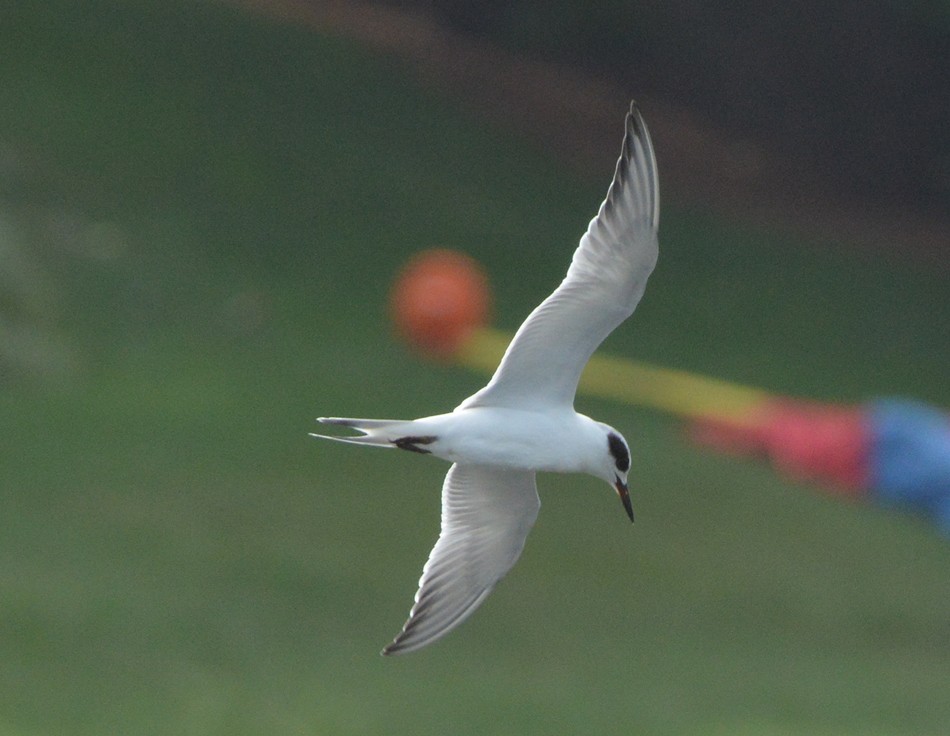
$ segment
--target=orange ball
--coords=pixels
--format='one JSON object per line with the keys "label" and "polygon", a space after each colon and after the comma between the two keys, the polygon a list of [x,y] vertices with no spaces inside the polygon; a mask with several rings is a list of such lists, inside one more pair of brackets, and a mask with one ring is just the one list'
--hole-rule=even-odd
{"label": "orange ball", "polygon": [[435,357],[450,358],[474,329],[487,323],[490,307],[490,292],[486,274],[475,260],[461,253],[442,248],[420,252],[407,264],[395,281],[390,300],[392,317],[398,333],[413,346]]}

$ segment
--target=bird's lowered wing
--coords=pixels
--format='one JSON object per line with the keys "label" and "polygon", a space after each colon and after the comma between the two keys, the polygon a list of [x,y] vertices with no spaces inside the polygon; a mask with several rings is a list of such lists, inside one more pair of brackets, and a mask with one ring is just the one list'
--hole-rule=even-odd
{"label": "bird's lowered wing", "polygon": [[423,647],[444,635],[471,615],[520,556],[527,535],[535,521],[540,505],[533,472],[509,470],[490,466],[453,464],[443,483],[441,533],[424,567],[415,601],[403,630],[382,652],[386,655],[410,652]]}

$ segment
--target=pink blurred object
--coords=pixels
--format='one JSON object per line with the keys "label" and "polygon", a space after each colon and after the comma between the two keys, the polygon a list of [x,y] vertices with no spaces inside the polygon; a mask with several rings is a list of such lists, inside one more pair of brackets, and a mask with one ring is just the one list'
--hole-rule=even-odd
{"label": "pink blurred object", "polygon": [[739,455],[767,456],[778,470],[797,480],[816,482],[822,489],[855,499],[861,498],[883,506],[911,510],[931,520],[941,532],[950,537],[950,419],[945,411],[917,401],[894,397],[875,400],[859,406],[826,405],[788,399],[771,399],[742,419],[704,418],[693,423],[688,431],[695,441],[721,451]]}
{"label": "pink blurred object", "polygon": [[860,407],[829,405],[786,399],[771,399],[745,419],[740,421],[711,417],[695,420],[688,429],[690,437],[698,443],[734,455],[759,455],[769,458],[778,470],[796,479],[826,483],[841,494],[856,497],[863,495],[868,487],[868,456],[871,430],[864,412]]}

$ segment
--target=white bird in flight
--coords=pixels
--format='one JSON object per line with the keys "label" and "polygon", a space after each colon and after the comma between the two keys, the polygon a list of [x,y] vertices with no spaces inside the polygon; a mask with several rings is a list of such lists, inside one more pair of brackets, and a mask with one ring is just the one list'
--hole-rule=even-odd
{"label": "white bird in flight", "polygon": [[623,148],[606,198],[579,243],[564,281],[524,320],[489,383],[449,413],[407,421],[345,418],[319,418],[320,423],[349,427],[363,433],[359,436],[314,436],[350,443],[403,449],[436,456],[452,463],[442,487],[441,533],[425,565],[409,617],[401,632],[381,653],[387,655],[416,651],[446,634],[472,614],[517,560],[540,507],[535,478],[538,471],[588,473],[614,486],[632,522],[634,518],[627,485],[630,457],[627,442],[617,430],[574,411],[573,402],[581,372],[598,345],[635,310],[658,256],[659,193],[657,167],[651,140],[635,101],[626,117]]}

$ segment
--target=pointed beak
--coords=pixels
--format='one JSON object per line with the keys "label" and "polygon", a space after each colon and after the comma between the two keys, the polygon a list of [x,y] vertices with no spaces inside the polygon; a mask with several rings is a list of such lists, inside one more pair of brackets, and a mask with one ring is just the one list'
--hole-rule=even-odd
{"label": "pointed beak", "polygon": [[623,504],[625,510],[631,521],[634,522],[634,514],[627,484],[625,483],[618,477],[614,484],[618,494]]}

